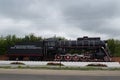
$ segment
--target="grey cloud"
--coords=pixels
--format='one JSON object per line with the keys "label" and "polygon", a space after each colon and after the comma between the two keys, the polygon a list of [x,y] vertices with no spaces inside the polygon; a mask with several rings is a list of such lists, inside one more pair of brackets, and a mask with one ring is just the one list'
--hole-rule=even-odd
{"label": "grey cloud", "polygon": [[[92,37],[92,34],[100,34],[102,38],[102,35],[105,35],[110,38],[119,36],[120,32],[119,33],[120,28],[112,28],[110,27],[119,26],[119,23],[118,25],[112,24],[110,23],[114,23],[111,21],[114,20],[116,18],[120,18],[120,12],[119,8],[120,2],[119,0],[98,0],[100,1],[94,0],[0,0],[0,16],[4,17],[5,19],[9,18],[15,22],[12,24],[18,24],[16,25],[10,25],[14,27],[9,28],[11,27],[9,26],[4,26],[8,29],[2,29],[1,34],[5,32],[7,32],[7,34],[11,34],[13,33],[18,34],[35,33],[41,34],[48,31],[49,32],[51,32],[51,34],[61,34],[61,35],[73,38],[74,37],[79,37],[77,36],[87,34],[92,33],[91,35]],[[20,23],[22,20],[27,27],[27,28],[24,26],[20,27],[22,23]],[[23,21],[29,21],[27,22],[31,23],[28,25],[26,24],[29,24]],[[108,20],[107,22],[105,21]]]}
{"label": "grey cloud", "polygon": [[65,1],[61,0],[63,1],[59,1],[58,4],[59,5],[61,6],[61,11],[62,9],[63,14],[65,17],[66,23],[71,25],[71,23],[74,27],[78,27],[78,28],[83,30],[84,31],[96,33],[103,34],[113,37],[117,37],[120,33],[119,31],[120,29],[112,29],[109,27],[114,27],[117,25],[111,25],[110,23],[112,22],[107,22],[106,24],[106,19],[107,19],[111,20],[115,18],[119,18],[120,17],[119,13],[120,11],[119,9],[120,5],[119,7],[120,1],[118,0],[102,0],[98,1],[94,0],[77,0],[75,1],[71,0],[69,3],[68,0]]}

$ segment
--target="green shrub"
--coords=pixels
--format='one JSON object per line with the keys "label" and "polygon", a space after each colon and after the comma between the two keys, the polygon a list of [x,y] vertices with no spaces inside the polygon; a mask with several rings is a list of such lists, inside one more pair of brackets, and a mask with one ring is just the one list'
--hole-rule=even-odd
{"label": "green shrub", "polygon": [[20,62],[13,62],[9,64],[15,64],[26,65],[24,63]]}
{"label": "green shrub", "polygon": [[103,64],[89,64],[86,66],[90,66],[101,67],[107,67],[107,65]]}
{"label": "green shrub", "polygon": [[59,66],[65,66],[63,64],[59,63],[55,63],[49,62],[51,63],[47,63],[47,65]]}

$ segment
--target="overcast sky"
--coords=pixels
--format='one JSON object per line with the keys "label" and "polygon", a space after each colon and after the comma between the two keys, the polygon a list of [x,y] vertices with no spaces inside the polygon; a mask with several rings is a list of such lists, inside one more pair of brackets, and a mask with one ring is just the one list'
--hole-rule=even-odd
{"label": "overcast sky", "polygon": [[101,37],[102,39],[106,39],[111,38],[120,39],[120,0],[0,0],[0,35],[7,36],[5,35],[11,34],[15,34],[18,36],[23,36],[32,33],[34,33],[36,36],[49,37],[56,35],[57,36],[61,36],[65,37],[69,39],[75,39],[78,37],[86,36],[95,37]]}

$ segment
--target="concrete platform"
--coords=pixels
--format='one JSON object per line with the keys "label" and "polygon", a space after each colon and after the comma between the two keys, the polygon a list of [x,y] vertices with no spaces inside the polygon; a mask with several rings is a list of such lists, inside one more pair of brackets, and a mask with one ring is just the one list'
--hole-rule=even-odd
{"label": "concrete platform", "polygon": [[64,66],[68,66],[79,67],[83,67],[88,65],[89,64],[103,64],[108,66],[109,67],[119,67],[120,69],[120,63],[118,62],[65,62],[61,61],[63,62],[49,61],[0,61],[0,66],[5,65],[9,65],[13,62],[20,62],[25,64],[26,65],[31,66],[35,65],[33,66],[37,65],[35,66],[41,66],[39,65],[44,66],[48,64],[46,63],[60,63],[64,65]]}

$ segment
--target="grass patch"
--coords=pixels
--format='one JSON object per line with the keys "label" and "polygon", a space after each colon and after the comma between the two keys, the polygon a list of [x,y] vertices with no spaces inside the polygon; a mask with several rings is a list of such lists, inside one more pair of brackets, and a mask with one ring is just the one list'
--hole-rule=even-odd
{"label": "grass patch", "polygon": [[0,68],[11,69],[43,69],[47,70],[45,69],[50,70],[79,70],[88,71],[93,70],[91,71],[96,70],[102,70],[113,71],[120,70],[120,68],[115,68],[101,67],[95,67],[91,66],[81,67],[73,67],[59,66],[29,66],[23,65],[19,65],[14,67],[12,66],[0,66]]}
{"label": "grass patch", "polygon": [[120,68],[115,68],[101,67],[93,67],[89,66],[85,67],[72,67],[58,66],[31,66],[33,67],[29,66],[19,66],[16,68],[21,69],[43,69],[56,70],[82,70],[86,71],[91,70],[110,70],[108,71],[120,70]]}
{"label": "grass patch", "polygon": [[9,69],[12,67],[10,66],[0,66],[0,68]]}

